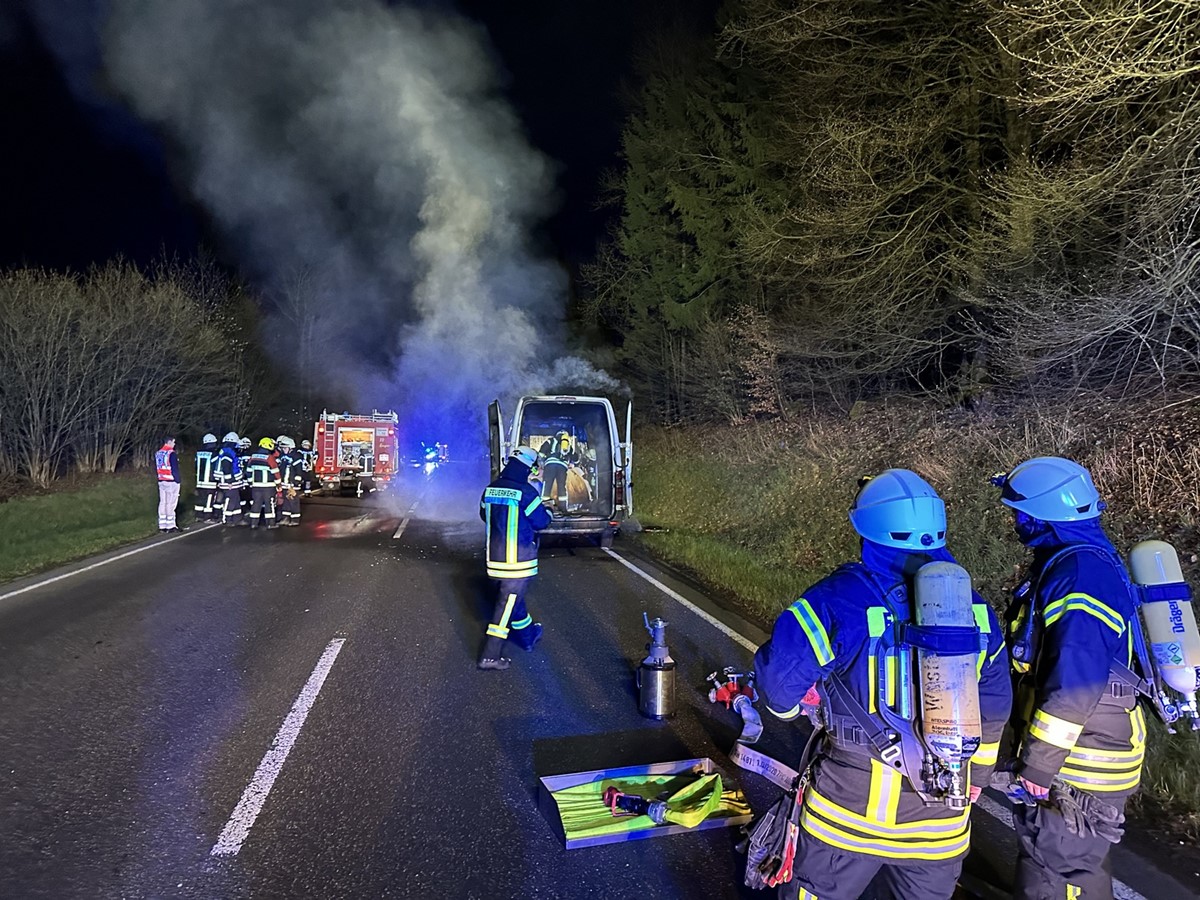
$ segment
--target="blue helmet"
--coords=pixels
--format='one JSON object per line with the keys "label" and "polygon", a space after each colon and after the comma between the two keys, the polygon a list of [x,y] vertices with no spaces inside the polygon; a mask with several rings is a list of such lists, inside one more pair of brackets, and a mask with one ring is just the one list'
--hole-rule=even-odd
{"label": "blue helmet", "polygon": [[1005,475],[998,476],[992,480],[1002,487],[1001,502],[1006,505],[1035,519],[1047,522],[1071,522],[1097,518],[1105,507],[1088,471],[1076,462],[1060,457],[1037,457],[1022,463]]}
{"label": "blue helmet", "polygon": [[861,489],[848,516],[856,532],[865,539],[885,546],[909,550],[927,550],[945,547],[946,522],[945,505],[932,486],[914,472],[904,469],[889,469],[867,481]]}

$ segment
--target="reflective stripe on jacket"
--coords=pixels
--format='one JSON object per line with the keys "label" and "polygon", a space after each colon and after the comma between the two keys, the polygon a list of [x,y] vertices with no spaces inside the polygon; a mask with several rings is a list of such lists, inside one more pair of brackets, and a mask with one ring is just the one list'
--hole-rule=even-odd
{"label": "reflective stripe on jacket", "polygon": [[484,490],[480,503],[480,515],[487,527],[486,563],[488,577],[500,579],[511,579],[531,577],[537,574],[537,532],[551,524],[551,515],[543,504],[539,491],[528,482],[528,467],[514,461],[507,464],[501,475]]}

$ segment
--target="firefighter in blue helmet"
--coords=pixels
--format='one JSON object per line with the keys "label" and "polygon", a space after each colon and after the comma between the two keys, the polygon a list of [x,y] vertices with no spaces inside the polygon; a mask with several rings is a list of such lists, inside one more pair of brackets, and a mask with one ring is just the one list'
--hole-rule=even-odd
{"label": "firefighter in blue helmet", "polygon": [[542,624],[533,621],[526,608],[525,595],[538,570],[538,532],[550,525],[552,518],[538,491],[529,481],[537,465],[537,453],[530,447],[518,447],[512,454],[499,476],[484,490],[480,505],[480,515],[487,527],[486,563],[488,576],[496,591],[495,612],[486,630],[486,638],[478,668],[506,670],[511,661],[501,655],[506,640],[512,640],[527,651],[532,650],[542,635]]}
{"label": "firefighter in blue helmet", "polygon": [[1017,805],[1014,818],[1019,842],[1015,898],[1113,898],[1108,851],[1120,837],[1125,801],[1138,788],[1144,754],[1146,725],[1138,700],[1130,622],[1137,611],[1127,569],[1098,520],[1104,505],[1086,468],[1058,456],[1029,459],[992,481],[1002,488],[1001,502],[1013,510],[1015,532],[1033,556],[1009,612],[1009,639],[1017,687],[1014,714],[1015,759],[1012,767],[1029,802]]}
{"label": "firefighter in blue helmet", "polygon": [[216,456],[214,467],[214,476],[217,486],[217,503],[219,514],[218,518],[226,526],[246,525],[242,507],[242,494],[244,483],[244,474],[239,453],[240,437],[234,432],[229,432],[223,437],[221,447]]}
{"label": "firefighter in blue helmet", "polygon": [[218,441],[214,434],[204,434],[202,441],[202,447],[196,454],[196,497],[194,505],[195,514],[197,521],[220,521],[221,513],[217,508],[218,490],[215,474],[215,466],[218,449]]}
{"label": "firefighter in blue helmet", "polygon": [[970,807],[993,769],[1012,700],[1003,635],[995,616],[978,594],[961,597],[972,609],[960,611],[976,625],[965,628],[967,652],[975,658],[979,705],[979,731],[955,762],[966,776],[955,796],[946,795],[923,776],[920,763],[900,747],[923,747],[912,726],[903,734],[882,717],[881,705],[890,711],[901,695],[920,703],[911,647],[900,638],[912,624],[912,591],[916,570],[932,561],[954,562],[945,545],[945,506],[932,487],[912,471],[892,468],[865,482],[850,512],[850,521],[861,538],[861,561],[845,564],[809,589],[777,619],[770,639],[757,651],[755,662],[759,688],[769,711],[785,720],[808,714],[813,685],[822,698],[819,715],[827,731],[808,773],[809,785],[803,795],[793,879],[779,888],[780,898],[857,899],[881,870],[896,897],[923,900],[951,897],[968,847]]}

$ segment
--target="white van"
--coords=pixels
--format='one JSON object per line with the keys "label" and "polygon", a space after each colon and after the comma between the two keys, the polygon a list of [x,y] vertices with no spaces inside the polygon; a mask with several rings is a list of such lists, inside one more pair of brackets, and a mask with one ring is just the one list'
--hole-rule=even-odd
{"label": "white van", "polygon": [[543,498],[554,514],[553,524],[543,533],[554,535],[596,535],[604,547],[611,546],[615,533],[633,514],[631,475],[632,452],[631,429],[632,403],[626,409],[625,441],[620,440],[614,408],[607,398],[591,396],[525,396],[518,400],[510,431],[505,429],[498,399],[489,405],[489,444],[493,480],[513,450],[519,446],[529,446],[539,453]]}

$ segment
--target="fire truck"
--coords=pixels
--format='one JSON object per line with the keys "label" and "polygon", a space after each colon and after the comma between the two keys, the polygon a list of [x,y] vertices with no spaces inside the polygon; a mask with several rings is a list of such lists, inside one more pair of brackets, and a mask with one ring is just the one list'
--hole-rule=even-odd
{"label": "fire truck", "polygon": [[331,413],[324,410],[315,426],[313,463],[315,476],[322,488],[332,488],[361,497],[364,492],[383,488],[395,477],[399,461],[398,417],[395,411],[381,412],[374,409],[371,414]]}

